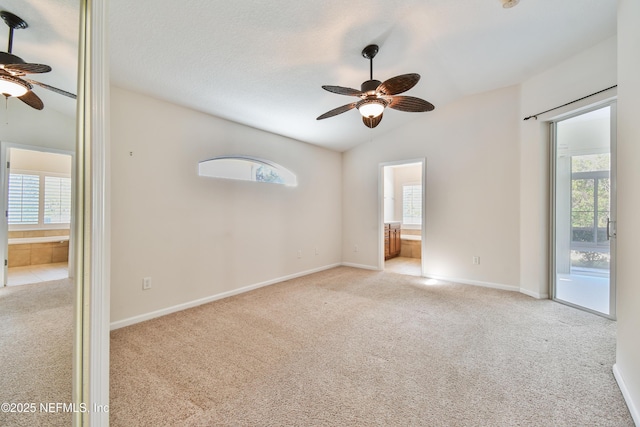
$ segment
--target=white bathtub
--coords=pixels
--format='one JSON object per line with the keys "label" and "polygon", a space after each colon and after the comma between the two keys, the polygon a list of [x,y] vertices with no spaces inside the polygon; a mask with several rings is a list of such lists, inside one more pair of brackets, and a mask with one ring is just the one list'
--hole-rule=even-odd
{"label": "white bathtub", "polygon": [[416,241],[421,241],[421,235],[403,234],[401,234],[401,240]]}
{"label": "white bathtub", "polygon": [[401,234],[401,251],[400,256],[410,258],[421,258],[421,235]]}
{"label": "white bathtub", "polygon": [[8,239],[8,245],[27,244],[39,243],[58,242],[63,242],[69,240],[69,236],[45,236],[41,237],[33,237],[11,238]]}

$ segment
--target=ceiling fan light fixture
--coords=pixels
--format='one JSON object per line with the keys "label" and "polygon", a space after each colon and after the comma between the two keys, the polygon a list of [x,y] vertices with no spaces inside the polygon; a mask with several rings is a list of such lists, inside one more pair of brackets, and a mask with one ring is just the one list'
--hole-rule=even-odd
{"label": "ceiling fan light fixture", "polygon": [[368,99],[370,100],[365,100],[361,102],[357,105],[358,110],[363,117],[370,118],[374,118],[379,116],[383,112],[385,107],[385,103],[381,100],[377,99]]}
{"label": "ceiling fan light fixture", "polygon": [[30,89],[29,85],[25,82],[20,79],[11,76],[5,75],[0,75],[0,91],[3,95],[8,96],[19,97],[27,93]]}
{"label": "ceiling fan light fixture", "polygon": [[519,3],[520,0],[502,0],[503,9],[504,8],[511,8],[515,6]]}

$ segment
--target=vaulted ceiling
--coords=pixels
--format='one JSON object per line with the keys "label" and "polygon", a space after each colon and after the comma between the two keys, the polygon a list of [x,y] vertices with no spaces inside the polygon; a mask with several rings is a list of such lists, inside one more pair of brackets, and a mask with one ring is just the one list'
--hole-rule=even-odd
{"label": "vaulted ceiling", "polygon": [[[374,61],[374,78],[383,81],[398,74],[419,73],[423,79],[406,94],[424,98],[439,108],[459,98],[521,82],[572,55],[616,34],[616,0],[522,0],[516,7],[504,9],[500,0],[369,0],[365,1],[241,0],[230,2],[199,0],[109,0],[110,71],[112,84],[260,129],[341,151],[369,140],[418,118],[428,120],[429,113],[406,113],[387,109],[379,126],[374,129],[365,128],[356,109],[319,122],[316,117],[333,108],[352,102],[353,98],[325,92],[321,85],[336,85],[357,88],[369,77],[369,63],[360,54],[365,45],[376,42],[381,49]],[[0,0],[0,8],[21,15],[31,26],[16,35],[13,51],[27,61],[50,64],[54,70],[40,80],[72,91],[76,70],[77,1],[69,0]],[[66,100],[58,95],[43,94],[43,100],[56,108]]]}

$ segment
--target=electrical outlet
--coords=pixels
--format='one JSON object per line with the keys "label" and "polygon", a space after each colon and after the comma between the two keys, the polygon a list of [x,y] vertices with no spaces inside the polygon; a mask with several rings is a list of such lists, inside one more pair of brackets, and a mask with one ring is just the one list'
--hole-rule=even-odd
{"label": "electrical outlet", "polygon": [[472,262],[475,265],[479,265],[480,263],[480,257],[478,256],[474,256],[473,255]]}
{"label": "electrical outlet", "polygon": [[151,289],[152,286],[151,277],[146,277],[144,278],[143,279],[143,290],[146,290]]}
{"label": "electrical outlet", "polygon": [[315,249],[315,254],[316,256],[319,255],[319,251],[317,247]]}
{"label": "electrical outlet", "polygon": [[297,253],[297,258],[300,258],[298,259],[302,258],[302,251],[300,248]]}
{"label": "electrical outlet", "polygon": [[358,252],[358,245],[354,245],[354,252]]}

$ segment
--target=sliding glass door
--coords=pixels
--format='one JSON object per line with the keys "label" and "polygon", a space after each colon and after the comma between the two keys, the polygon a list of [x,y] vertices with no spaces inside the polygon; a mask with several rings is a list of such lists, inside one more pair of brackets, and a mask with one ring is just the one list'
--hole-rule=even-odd
{"label": "sliding glass door", "polygon": [[615,314],[615,158],[612,154],[615,150],[615,103],[588,112],[575,115],[553,123],[552,178],[553,184],[552,211],[552,289],[553,299],[613,318]]}

